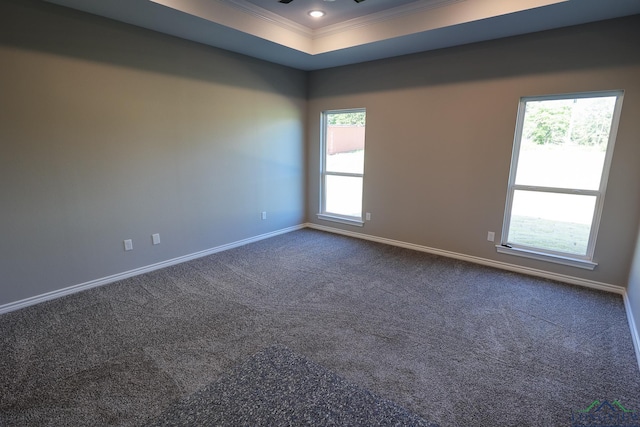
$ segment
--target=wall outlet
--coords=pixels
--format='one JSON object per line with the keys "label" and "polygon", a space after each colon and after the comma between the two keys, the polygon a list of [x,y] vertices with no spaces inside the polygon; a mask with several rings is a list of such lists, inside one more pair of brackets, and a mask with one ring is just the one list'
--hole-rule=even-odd
{"label": "wall outlet", "polygon": [[152,241],[153,245],[157,245],[160,244],[160,235],[157,233],[152,235]]}
{"label": "wall outlet", "polygon": [[124,240],[124,249],[125,251],[129,251],[133,250],[133,244],[131,239],[126,239],[128,240]]}
{"label": "wall outlet", "polygon": [[371,213],[367,212],[365,215],[365,220],[369,221],[370,219],[371,221]]}
{"label": "wall outlet", "polygon": [[267,218],[267,212],[265,211],[264,210],[261,214],[261,218],[262,220],[266,220]]}
{"label": "wall outlet", "polygon": [[491,242],[494,242],[495,240],[495,232],[489,231],[487,235],[487,240]]}

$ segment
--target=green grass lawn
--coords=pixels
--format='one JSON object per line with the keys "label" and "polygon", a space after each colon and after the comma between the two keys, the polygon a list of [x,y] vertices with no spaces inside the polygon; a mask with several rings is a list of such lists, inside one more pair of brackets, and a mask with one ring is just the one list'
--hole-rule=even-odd
{"label": "green grass lawn", "polygon": [[590,229],[590,225],[547,220],[538,218],[522,216],[512,216],[511,221],[509,237],[509,242],[511,243],[573,254],[585,255],[586,253]]}

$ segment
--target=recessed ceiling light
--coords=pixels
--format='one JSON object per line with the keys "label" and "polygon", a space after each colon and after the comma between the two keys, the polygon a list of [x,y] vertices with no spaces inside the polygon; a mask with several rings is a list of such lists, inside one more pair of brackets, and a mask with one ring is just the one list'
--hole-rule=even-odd
{"label": "recessed ceiling light", "polygon": [[320,10],[313,10],[308,12],[309,15],[315,18],[319,18],[325,15],[325,12]]}

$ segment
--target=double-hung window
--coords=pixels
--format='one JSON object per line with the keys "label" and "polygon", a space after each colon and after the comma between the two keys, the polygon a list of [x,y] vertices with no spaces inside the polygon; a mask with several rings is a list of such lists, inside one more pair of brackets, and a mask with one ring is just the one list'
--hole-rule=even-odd
{"label": "double-hung window", "polygon": [[596,239],[623,97],[622,91],[612,91],[522,98],[519,106],[501,244],[497,247],[499,252],[529,257],[593,270],[597,264],[593,260]]}
{"label": "double-hung window", "polygon": [[363,196],[366,113],[364,109],[326,111],[322,113],[320,199],[320,211],[318,218],[345,223],[353,225],[362,226],[362,204]]}

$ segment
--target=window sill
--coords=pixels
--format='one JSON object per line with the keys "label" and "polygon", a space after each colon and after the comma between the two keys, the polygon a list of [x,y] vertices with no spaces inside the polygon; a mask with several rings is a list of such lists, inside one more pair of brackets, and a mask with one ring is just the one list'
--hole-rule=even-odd
{"label": "window sill", "polygon": [[353,218],[343,217],[326,214],[320,214],[320,213],[316,215],[318,219],[340,223],[354,226],[363,227],[364,223],[362,220]]}
{"label": "window sill", "polygon": [[594,270],[598,264],[587,260],[563,256],[555,255],[518,248],[513,248],[500,245],[496,245],[497,252],[500,253],[523,257],[533,259],[550,262],[558,264],[580,268],[590,270]]}

